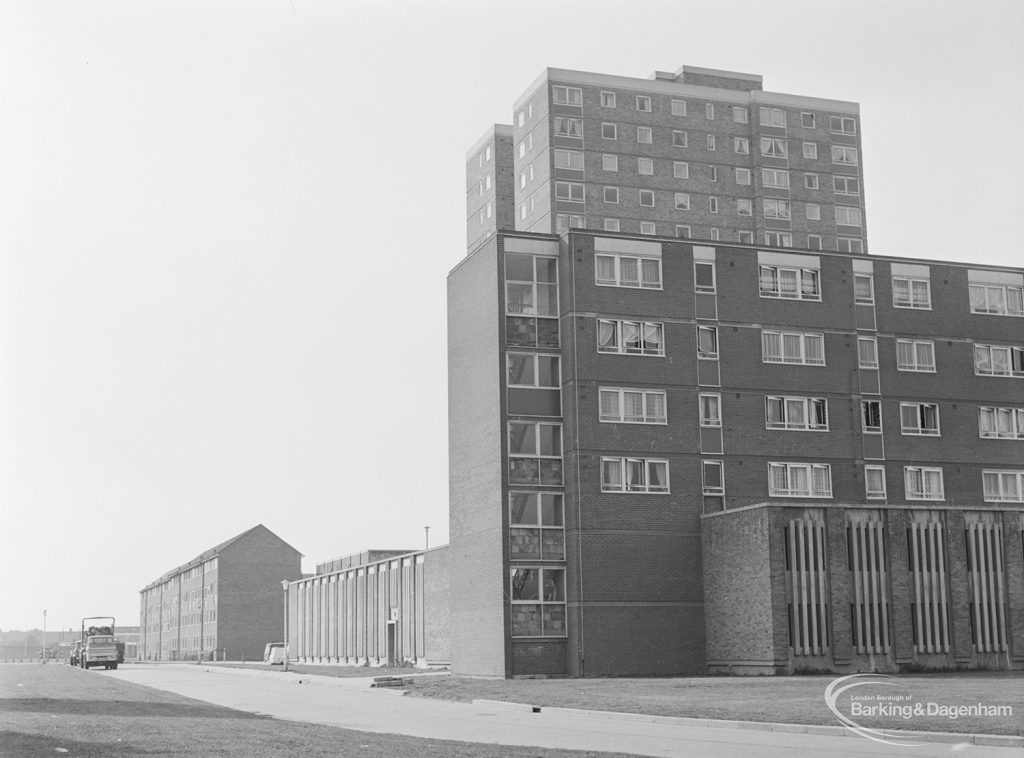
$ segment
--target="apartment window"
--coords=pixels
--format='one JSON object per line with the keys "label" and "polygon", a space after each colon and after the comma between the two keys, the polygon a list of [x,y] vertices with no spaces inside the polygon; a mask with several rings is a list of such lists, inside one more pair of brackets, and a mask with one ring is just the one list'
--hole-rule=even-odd
{"label": "apartment window", "polygon": [[874,304],[873,279],[873,275],[869,273],[855,274],[854,275],[854,286],[855,302],[859,304]]}
{"label": "apartment window", "polygon": [[721,461],[702,461],[702,493],[707,496],[720,496],[724,495],[723,465]]}
{"label": "apartment window", "polygon": [[603,198],[605,203],[619,203],[619,188],[606,186],[603,189]]}
{"label": "apartment window", "polygon": [[706,120],[715,120],[715,108],[713,103],[707,103],[705,108],[706,112]]}
{"label": "apartment window", "polygon": [[752,216],[752,200],[748,199],[737,199],[737,214],[743,216]]}
{"label": "apartment window", "polygon": [[639,190],[639,205],[647,207],[654,207],[655,203],[654,196],[654,192],[650,190]]}
{"label": "apartment window", "polygon": [[668,460],[632,458],[602,457],[601,462],[602,473],[601,488],[603,492],[654,493],[665,494],[669,493]]}
{"label": "apartment window", "polygon": [[559,233],[571,228],[585,228],[585,220],[584,216],[558,213],[556,216],[556,228]]}
{"label": "apartment window", "polygon": [[691,230],[690,226],[686,225],[676,225],[676,238],[690,238],[691,234]]}
{"label": "apartment window", "polygon": [[662,356],[665,352],[663,323],[622,320],[598,319],[597,325],[598,351],[604,353],[614,353]]}
{"label": "apartment window", "polygon": [[898,308],[931,309],[930,297],[930,279],[899,277],[895,276],[892,279],[893,305]]}
{"label": "apartment window", "polygon": [[675,161],[677,162],[673,162],[673,177],[679,179],[689,179],[689,168],[688,163]]}
{"label": "apartment window", "polygon": [[484,153],[484,157],[485,161],[489,162],[491,159],[491,147],[487,146],[485,149]]}
{"label": "apartment window", "polygon": [[817,159],[818,155],[817,144],[812,142],[804,142],[802,145],[803,158],[808,159]]}
{"label": "apartment window", "polygon": [[901,433],[905,435],[940,436],[938,405],[929,403],[900,403]]}
{"label": "apartment window", "polygon": [[768,464],[769,484],[769,497],[807,497],[832,498],[831,474],[830,466],[825,464],[787,463],[773,462]]}
{"label": "apartment window", "polygon": [[881,402],[877,400],[867,400],[861,402],[862,420],[863,433],[881,433],[882,429]]}
{"label": "apartment window", "polygon": [[789,188],[790,184],[789,172],[785,170],[762,168],[762,182],[765,187],[785,188]]}
{"label": "apartment window", "polygon": [[983,481],[984,501],[989,502],[1024,502],[1024,471],[997,471],[985,470],[983,474]]}
{"label": "apartment window", "polygon": [[886,492],[885,471],[884,466],[869,465],[864,468],[865,474],[865,483],[866,497],[869,499],[882,499],[886,498]]}
{"label": "apartment window", "polygon": [[765,232],[765,239],[766,245],[773,247],[782,247],[787,248],[792,247],[792,234],[785,232]]}
{"label": "apartment window", "polygon": [[863,254],[864,250],[863,245],[863,240],[859,238],[839,237],[837,239],[837,251],[859,254]]}
{"label": "apartment window", "polygon": [[930,341],[920,341],[896,339],[897,369],[903,371],[935,372],[934,343]]}
{"label": "apartment window", "polygon": [[485,177],[485,188],[486,190],[490,190],[492,186],[492,179],[491,174],[487,174]]}
{"label": "apartment window", "polygon": [[979,407],[979,436],[983,438],[1012,439],[1024,439],[1024,408],[998,407],[984,407]]}
{"label": "apartment window", "polygon": [[735,180],[737,185],[751,185],[751,173],[750,169],[744,168],[735,168]]}
{"label": "apartment window", "polygon": [[807,220],[820,221],[820,205],[815,203],[809,203],[805,205],[805,215]]}
{"label": "apartment window", "polygon": [[[709,212],[713,214],[718,214],[718,197],[709,197]],[[718,237],[712,237],[716,239]]]}
{"label": "apartment window", "polygon": [[733,137],[734,151],[737,154],[749,154],[749,139],[741,137]]}
{"label": "apartment window", "polygon": [[584,157],[583,152],[572,150],[555,149],[554,154],[555,167],[560,168],[578,170],[583,170],[584,166]]}
{"label": "apartment window", "polygon": [[636,95],[636,110],[640,112],[651,112],[651,100],[650,96]]}
{"label": "apartment window", "polygon": [[716,151],[716,136],[713,134],[707,134],[707,151]]}
{"label": "apartment window", "polygon": [[760,151],[762,155],[767,156],[784,158],[788,157],[788,146],[786,140],[777,138],[767,137],[760,138]]}
{"label": "apartment window", "polygon": [[678,147],[688,147],[688,136],[687,132],[677,130],[672,132],[672,145]]}
{"label": "apartment window", "polygon": [[522,485],[562,485],[562,428],[560,423],[526,422],[509,422],[509,480],[511,484]]}
{"label": "apartment window", "polygon": [[656,226],[655,222],[641,221],[640,224],[640,233],[644,235],[656,235]]}
{"label": "apartment window", "polygon": [[762,334],[763,362],[770,363],[783,363],[813,365],[825,365],[823,334],[797,333],[764,330]]}
{"label": "apartment window", "polygon": [[844,165],[858,165],[858,153],[857,149],[853,147],[833,145],[831,149],[833,163]]}
{"label": "apartment window", "polygon": [[762,126],[770,126],[786,128],[786,118],[785,113],[782,109],[766,107],[760,107],[759,112],[759,121]]}
{"label": "apartment window", "polygon": [[546,492],[509,492],[510,558],[514,560],[565,560],[563,498],[561,494]]}
{"label": "apartment window", "polygon": [[830,131],[834,133],[849,134],[851,135],[856,134],[856,124],[855,119],[850,117],[830,116]]}
{"label": "apartment window", "polygon": [[[554,119],[554,130],[556,136],[576,138],[582,138],[583,134],[582,125],[582,120],[577,118],[556,117]],[[526,150],[521,149],[521,156]],[[521,142],[521,148],[523,147]]]}
{"label": "apartment window", "polygon": [[523,189],[527,186],[527,176],[526,172],[521,172],[520,179],[520,188]]}
{"label": "apartment window", "polygon": [[823,398],[794,397],[786,396],[766,396],[766,429],[828,431],[827,401]]}
{"label": "apartment window", "polygon": [[784,220],[791,220],[791,201],[785,200],[766,198],[764,201],[764,217]]}
{"label": "apartment window", "polygon": [[662,288],[661,258],[648,258],[635,256],[615,254],[597,254],[595,258],[596,268],[596,281],[597,285],[658,289]]}
{"label": "apartment window", "polygon": [[[717,228],[711,228],[709,231],[711,241],[720,241],[720,230]],[[717,213],[717,205],[715,205],[716,210],[711,211]]]}
{"label": "apartment window", "polygon": [[522,387],[555,389],[560,387],[560,358],[556,355],[527,353],[511,353],[507,354],[507,382],[509,387]]}
{"label": "apartment window", "polygon": [[921,500],[940,501],[944,500],[943,485],[943,472],[941,468],[908,466],[904,468],[905,494],[906,500]]}
{"label": "apartment window", "polygon": [[686,101],[678,99],[673,99],[671,102],[671,115],[676,116],[685,117],[687,114],[687,108]]}
{"label": "apartment window", "polygon": [[697,333],[696,331],[697,342],[698,358],[705,359],[718,359],[718,334],[717,327],[701,326],[697,326]]}
{"label": "apartment window", "polygon": [[601,107],[610,108],[616,108],[616,93],[607,91],[602,91],[600,94],[600,103]]}
{"label": "apartment window", "polygon": [[804,185],[806,189],[816,190],[819,189],[819,179],[818,175],[814,174],[804,174]]}
{"label": "apartment window", "polygon": [[695,292],[707,292],[714,293],[716,290],[715,269],[715,265],[713,261],[694,261]]}
{"label": "apartment window", "polygon": [[807,242],[807,248],[810,250],[815,250],[819,251],[822,250],[822,239],[820,235],[808,235]]}
{"label": "apartment window", "polygon": [[505,255],[506,299],[506,313],[512,315],[521,315],[554,317],[558,316],[557,259],[535,256],[509,253]]}
{"label": "apartment window", "polygon": [[600,398],[600,421],[641,424],[667,424],[666,393],[662,391],[616,388],[601,388],[599,392]]}
{"label": "apartment window", "polygon": [[652,129],[649,127],[637,127],[636,138],[637,143],[646,144],[652,144]]}
{"label": "apartment window", "polygon": [[877,342],[875,337],[858,337],[858,364],[859,368],[872,369],[878,368],[877,347]]}
{"label": "apartment window", "polygon": [[620,221],[617,219],[605,218],[603,224],[605,231],[618,232],[620,231]]}
{"label": "apartment window", "polygon": [[602,154],[602,170],[613,172],[618,172],[618,156],[611,154]]}
{"label": "apartment window", "polygon": [[835,206],[836,225],[858,226],[862,226],[862,213],[860,208],[848,206],[837,206]]}
{"label": "apartment window", "polygon": [[557,85],[552,87],[553,93],[553,99],[554,103],[559,104],[579,106],[582,105],[582,90],[579,88],[560,86]]}
{"label": "apartment window", "polygon": [[970,301],[972,313],[982,314],[1012,316],[1024,316],[1024,288],[1012,286],[995,284],[970,284]]}
{"label": "apartment window", "polygon": [[545,567],[515,567],[510,569],[510,617],[512,637],[566,637],[565,586],[565,570]]}
{"label": "apartment window", "polygon": [[689,194],[683,193],[675,193],[674,198],[675,208],[678,210],[690,210],[690,198]]}
{"label": "apartment window", "polygon": [[859,178],[839,175],[833,175],[833,187],[835,194],[850,195],[860,195],[860,185]]}
{"label": "apartment window", "polygon": [[705,427],[721,427],[721,400],[719,394],[705,393],[701,393],[699,397],[700,413],[700,426]]}
{"label": "apartment window", "polygon": [[738,242],[748,244],[754,244],[754,236],[753,232],[749,231],[738,231],[737,236]]}
{"label": "apartment window", "polygon": [[527,216],[527,204],[523,203],[520,207],[520,216],[521,220],[525,220]]}
{"label": "apartment window", "polygon": [[997,376],[1020,377],[1024,376],[1024,348],[1019,347],[988,345],[974,345],[974,351],[975,371],[976,375],[989,376]]}
{"label": "apartment window", "polygon": [[602,123],[601,128],[601,137],[604,139],[608,139],[613,140],[617,139],[617,125],[613,123]]}
{"label": "apartment window", "polygon": [[732,116],[734,123],[747,124],[749,118],[747,109],[743,107],[732,106]]}
{"label": "apartment window", "polygon": [[801,112],[801,126],[805,128],[815,128],[815,114],[807,112]]}
{"label": "apartment window", "polygon": [[525,115],[523,111],[519,111],[517,118],[518,119],[517,123],[519,128],[523,127],[525,123]]}
{"label": "apartment window", "polygon": [[714,182],[718,182],[718,177],[717,166],[708,166],[708,175],[709,181]]}
{"label": "apartment window", "polygon": [[558,181],[555,184],[555,196],[557,200],[576,202],[584,202],[584,186],[582,183]]}
{"label": "apartment window", "polygon": [[654,166],[653,159],[649,158],[638,158],[638,174],[643,175],[654,175]]}

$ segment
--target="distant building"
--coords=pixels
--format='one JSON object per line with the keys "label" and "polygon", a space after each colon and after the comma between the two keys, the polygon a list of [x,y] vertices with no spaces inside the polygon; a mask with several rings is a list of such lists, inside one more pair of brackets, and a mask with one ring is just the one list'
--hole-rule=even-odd
{"label": "distant building", "polygon": [[265,527],[260,524],[171,570],[141,590],[139,658],[143,660],[257,659],[262,657],[265,644],[283,639],[284,611],[282,581],[301,578],[301,554]]}

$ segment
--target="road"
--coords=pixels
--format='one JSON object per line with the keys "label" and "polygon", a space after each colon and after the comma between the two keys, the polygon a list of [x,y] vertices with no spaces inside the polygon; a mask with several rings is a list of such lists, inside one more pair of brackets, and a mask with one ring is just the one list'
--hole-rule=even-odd
{"label": "road", "polygon": [[397,692],[370,688],[368,679],[346,679],[188,665],[138,665],[124,666],[105,675],[243,711],[268,715],[276,718],[370,732],[484,743],[626,753],[667,758],[751,758],[816,758],[820,756],[865,758],[900,756],[919,758],[955,755],[968,758],[1007,758],[1024,750],[962,744],[930,743],[915,747],[884,745],[861,737],[826,734],[799,734],[747,729],[694,726],[670,720],[642,720],[634,716],[607,714],[599,716],[585,712],[545,708],[539,713],[511,704],[478,701],[472,704],[399,696]]}

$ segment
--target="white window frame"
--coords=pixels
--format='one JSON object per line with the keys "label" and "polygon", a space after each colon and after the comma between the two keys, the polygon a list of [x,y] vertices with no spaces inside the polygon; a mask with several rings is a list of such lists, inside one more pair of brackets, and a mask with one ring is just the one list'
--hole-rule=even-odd
{"label": "white window frame", "polygon": [[[875,301],[874,294],[873,277],[873,273],[863,273],[855,272],[853,277],[854,279],[854,299],[855,303],[865,305],[873,305]],[[863,295],[859,294],[857,284],[867,282],[867,294]]]}
{"label": "white window frame", "polygon": [[[1016,317],[1024,317],[1024,287],[1001,284],[977,283],[970,283],[969,288],[971,314],[994,315]],[[1014,306],[1010,304],[1011,296],[1015,301]]]}
{"label": "white window frame", "polygon": [[[979,437],[985,439],[1024,440],[1024,407],[979,406]],[[984,420],[986,416],[990,416],[990,421],[987,425]],[[986,431],[986,426],[990,427],[990,431]]]}
{"label": "white window frame", "polygon": [[715,120],[715,107],[713,103],[706,103],[705,108],[705,114],[706,120]]}
{"label": "white window frame", "polygon": [[674,193],[674,207],[678,210],[690,210],[690,195],[687,193]]}
{"label": "white window frame", "polygon": [[[716,270],[715,262],[710,260],[694,260],[694,288],[695,292],[715,293],[717,291]],[[697,274],[698,266],[705,266],[710,268],[711,276],[711,285],[702,285],[698,284],[698,278]]]}
{"label": "white window frame", "polygon": [[722,424],[721,401],[721,393],[699,393],[699,423],[700,427],[709,428],[721,428]]}
{"label": "white window frame", "polygon": [[[670,494],[669,468],[669,461],[665,459],[622,457],[603,457],[601,459],[601,491],[634,494]],[[651,485],[651,472],[654,466],[663,467],[664,479],[664,485]],[[606,480],[605,472],[617,466],[618,470],[618,486],[612,481]],[[634,472],[640,471],[642,481],[631,484],[627,481],[631,467]]]}
{"label": "white window frame", "polygon": [[697,354],[699,359],[712,360],[719,360],[719,354],[718,330],[716,326],[696,325],[696,338]]}
{"label": "white window frame", "polygon": [[750,168],[740,168],[738,166],[735,170],[735,184],[743,186],[749,186],[752,182],[752,174]]}
{"label": "white window frame", "polygon": [[754,232],[747,230],[739,230],[737,233],[737,239],[739,243],[746,244],[754,244]]}
{"label": "white window frame", "polygon": [[[881,400],[871,399],[861,400],[861,416],[862,432],[866,434],[881,434],[883,430],[883,420]],[[871,424],[871,416],[877,415],[877,424]],[[869,414],[869,408],[874,412]]]}
{"label": "white window frame", "polygon": [[[1007,377],[1018,378],[1024,377],[1024,347],[1019,346],[980,344],[974,344],[974,354],[975,376]],[[997,370],[995,356],[1005,354],[1005,370]],[[987,355],[985,361],[980,362],[979,358],[983,354]],[[983,367],[987,361],[988,368]]]}
{"label": "white window frame", "polygon": [[[512,606],[537,606],[541,608],[541,634],[516,634],[514,627],[510,635],[515,639],[546,638],[563,638],[567,636],[567,630],[563,612],[562,629],[549,634],[544,627],[543,621],[546,617],[543,607],[560,606],[564,609],[566,605],[565,594],[565,566],[557,566],[520,565],[518,563],[509,567],[509,598]],[[538,578],[538,597],[534,599],[516,599],[514,585],[516,574],[520,571],[536,571]],[[547,577],[550,574],[560,575],[560,580],[551,580],[552,586],[560,586],[562,599],[547,599],[545,592],[548,582]]]}
{"label": "white window frame", "polygon": [[[874,337],[858,336],[858,368],[867,369],[876,369],[879,367],[878,360],[878,354],[877,339]],[[861,347],[865,345],[870,345],[871,358],[867,360]]]}
{"label": "white window frame", "polygon": [[836,224],[846,226],[863,226],[863,214],[861,208],[854,206],[835,205]]}
{"label": "white window frame", "polygon": [[[803,498],[832,499],[832,492],[831,467],[827,464],[793,463],[785,462],[768,462],[768,491],[769,497]],[[807,488],[800,488],[789,486],[792,478],[792,472],[799,471],[805,472]],[[782,489],[773,487],[773,472],[781,472],[785,472],[786,487]],[[827,489],[815,489],[814,476],[817,473],[825,472],[827,479]]]}
{"label": "white window frame", "polygon": [[[997,470],[987,469],[982,471],[984,501],[1000,503],[1004,502],[1017,503],[1024,503],[1024,470]],[[994,483],[994,487],[990,486]]]}
{"label": "white window frame", "polygon": [[[528,352],[520,351],[507,351],[506,366],[507,388],[526,388],[557,389],[561,388],[560,358],[558,354]],[[532,359],[533,366],[532,370],[533,384],[518,384],[512,382],[508,375],[514,357]],[[541,358],[554,360],[555,374],[552,380],[554,384],[540,384],[540,375],[539,366]]]}
{"label": "white window frame", "polygon": [[[827,399],[818,397],[787,396],[781,395],[766,395],[765,400],[765,428],[771,430],[796,431],[814,431],[825,432],[829,431]],[[779,420],[771,421],[770,408],[774,405],[778,410]],[[824,417],[824,422],[816,422],[818,408],[822,410]],[[803,421],[797,420],[802,416]]]}
{"label": "white window frame", "polygon": [[814,142],[802,142],[802,153],[804,159],[815,160],[818,158],[818,145]]}
{"label": "white window frame", "polygon": [[[558,148],[554,149],[554,164],[556,168],[575,170],[584,170],[584,153],[581,151]],[[577,162],[579,165],[572,165]]]}
{"label": "white window frame", "polygon": [[687,104],[685,100],[677,99],[671,99],[671,115],[679,117],[685,117],[687,114]]}
{"label": "white window frame", "polygon": [[801,112],[801,124],[802,128],[815,128],[815,114],[810,112]]}
{"label": "white window frame", "polygon": [[[939,467],[904,466],[904,492],[906,500],[921,501],[944,501],[944,493],[943,469]],[[912,477],[920,476],[920,488],[916,487],[917,482],[912,481]],[[937,488],[933,485],[938,484]]]}
{"label": "white window frame", "polygon": [[788,158],[788,142],[783,138],[761,136],[759,146],[760,154],[763,156],[779,158]]}
{"label": "white window frame", "polygon": [[[718,203],[718,198],[713,196],[709,197],[709,212],[712,214],[716,214],[719,212]],[[718,239],[713,236],[712,239]]]}
{"label": "white window frame", "polygon": [[[783,266],[759,265],[758,273],[760,298],[787,299],[811,301],[821,301],[821,278],[819,269],[789,267]],[[790,275],[795,286],[792,291],[783,291],[781,284],[784,275]]]}
{"label": "white window frame", "polygon": [[732,106],[732,117],[734,123],[747,124],[749,121],[749,113],[746,107]]}
{"label": "white window frame", "polygon": [[[665,335],[664,324],[660,322],[643,321],[626,319],[599,319],[597,321],[597,349],[599,353],[654,356],[663,357],[665,353]],[[637,326],[637,347],[627,347],[624,340],[623,329],[626,324]],[[601,346],[601,324],[611,325],[613,332],[614,344],[607,346]],[[660,336],[660,341],[650,341],[650,347],[647,334],[650,328],[655,328]]]}
{"label": "white window frame", "polygon": [[656,235],[656,223],[649,221],[640,221],[640,233],[644,235]]}
{"label": "white window frame", "polygon": [[607,204],[618,204],[620,196],[619,188],[614,186],[604,186],[602,189],[602,194],[603,202]]}
{"label": "white window frame", "polygon": [[653,138],[653,131],[651,127],[641,126],[636,127],[636,142],[639,144],[652,144]]}
{"label": "white window frame", "polygon": [[[633,388],[600,387],[599,392],[599,421],[605,423],[617,423],[655,425],[667,425],[667,393],[663,390],[648,390]],[[637,417],[627,417],[625,399],[627,395],[639,395],[641,404],[641,415]],[[616,415],[605,414],[603,398],[615,396],[616,410]],[[656,414],[657,407],[653,413],[650,407],[651,401],[655,398],[660,399],[661,415]]]}
{"label": "white window frame", "polygon": [[805,206],[805,216],[807,220],[816,221],[821,221],[821,209],[819,204],[815,203],[807,203]]}
{"label": "white window frame", "polygon": [[762,186],[767,187],[781,189],[790,189],[790,180],[789,171],[784,169],[766,168],[762,168]]}
{"label": "white window frame", "polygon": [[654,176],[654,162],[652,158],[642,157],[637,157],[637,169],[638,175],[649,176]]}
{"label": "white window frame", "polygon": [[[555,181],[555,198],[560,201],[567,202],[574,202],[583,203],[585,199],[584,184],[579,182],[559,181]],[[576,193],[579,197],[575,197]]]}
{"label": "white window frame", "polygon": [[822,237],[819,235],[808,235],[807,240],[807,247],[809,250],[822,251]]}
{"label": "white window frame", "polygon": [[792,248],[792,233],[780,231],[765,231],[765,244],[773,247]]}
{"label": "white window frame", "polygon": [[706,142],[708,151],[716,151],[716,135],[712,134],[708,134]]}
{"label": "white window frame", "polygon": [[753,216],[753,201],[748,198],[737,198],[737,214],[741,216]]}
{"label": "white window frame", "polygon": [[[900,402],[900,418],[901,434],[907,436],[941,436],[939,412],[939,405],[935,403],[909,402]],[[934,428],[927,425],[929,412],[934,414]]]}
{"label": "white window frame", "polygon": [[675,227],[676,237],[682,239],[687,239],[691,238],[691,227],[688,225],[681,225],[677,224]]}
{"label": "white window frame", "polygon": [[617,140],[617,124],[608,122],[603,122],[601,125],[601,138],[609,140]]}
{"label": "white window frame", "polygon": [[[886,499],[887,495],[886,490],[886,482],[885,467],[882,465],[865,465],[864,469],[865,489],[865,495],[867,499]],[[879,475],[881,488],[873,488],[869,473],[873,473]]]}
{"label": "white window frame", "polygon": [[602,154],[602,170],[612,172],[618,172],[618,155],[612,154]]}
{"label": "white window frame", "polygon": [[[702,489],[702,494],[706,496],[719,497],[725,495],[724,471],[723,460],[701,460]],[[707,473],[709,468],[717,468],[718,472],[718,481],[721,483],[717,485],[709,485]]]}
{"label": "white window frame", "polygon": [[708,177],[709,181],[714,182],[718,182],[718,177],[717,166],[711,164],[708,168]]}
{"label": "white window frame", "polygon": [[600,106],[606,108],[616,108],[616,93],[608,91],[600,91]]}
{"label": "white window frame", "polygon": [[[514,461],[537,461],[537,481],[538,485],[553,484],[561,485],[561,481],[556,482],[545,482],[543,475],[543,461],[562,461],[564,450],[563,426],[561,422],[531,421],[509,421],[507,427],[508,455],[510,479]],[[521,426],[532,426],[534,435],[533,446],[536,452],[532,453],[513,453],[513,428]],[[544,427],[549,427],[557,430],[558,455],[548,454],[541,452],[542,431]],[[527,482],[509,482],[515,486],[522,486]],[[561,471],[558,478],[561,480]]]}
{"label": "white window frame", "polygon": [[[643,289],[662,289],[662,258],[610,253],[596,253],[595,258],[595,282],[597,286],[619,287]],[[612,264],[613,277],[609,279],[600,277],[600,258]],[[628,279],[623,276],[623,264],[631,264],[637,275],[637,280]],[[649,278],[651,273],[655,273],[655,278]]]}
{"label": "white window frame", "polygon": [[650,96],[642,95],[636,95],[635,101],[636,111],[641,112],[650,113],[652,109],[652,102]]}
{"label": "white window frame", "polygon": [[[655,194],[653,190],[645,190],[641,189],[638,193],[638,197],[639,205],[645,207],[655,207]],[[650,201],[645,203],[645,199]]]}
{"label": "white window frame", "polygon": [[[896,343],[897,371],[915,372],[936,373],[934,342],[930,340],[919,340],[897,339]],[[912,362],[901,362],[900,357],[900,346],[910,346]],[[922,355],[922,351],[930,354],[930,362]]]}
{"label": "white window frame", "polygon": [[580,88],[561,85],[552,85],[552,100],[554,104],[577,106],[582,106],[583,102],[582,89]]}
{"label": "white window frame", "polygon": [[616,232],[620,232],[620,220],[611,218],[605,218],[603,222],[603,227],[605,231]]}
{"label": "white window frame", "polygon": [[783,220],[791,220],[792,216],[792,204],[790,200],[775,198],[765,198],[763,202],[763,213],[765,218],[769,218]]}
{"label": "white window frame", "polygon": [[[767,363],[775,363],[795,365],[809,365],[822,366],[826,365],[824,349],[824,336],[820,333],[806,333],[788,332],[777,330],[762,330],[762,362]],[[800,355],[793,357],[787,357],[785,353],[786,337],[799,337]],[[807,346],[810,338],[819,339],[821,348],[821,360],[809,360]],[[780,354],[776,356],[768,354],[768,344],[765,338],[770,335],[775,335],[779,337]]]}
{"label": "white window frame", "polygon": [[673,177],[679,179],[689,179],[689,165],[687,162],[673,161]]}
{"label": "white window frame", "polygon": [[[860,191],[859,186],[860,182],[859,177],[840,175],[833,175],[833,193],[839,195],[860,196]],[[855,191],[850,191],[851,182],[856,185]]]}
{"label": "white window frame", "polygon": [[766,106],[759,107],[759,124],[763,126],[771,126],[786,129],[786,115],[784,110],[777,108],[773,108]]}
{"label": "white window frame", "polygon": [[819,178],[817,174],[811,173],[806,173],[804,176],[804,185],[805,189],[818,190],[819,188]]}
{"label": "white window frame", "polygon": [[[931,310],[930,283],[930,278],[899,276],[892,276],[892,290],[893,308],[899,308],[925,310]],[[905,285],[905,296],[901,291]]]}
{"label": "white window frame", "polygon": [[749,145],[749,138],[741,137],[734,137],[733,140],[735,154],[749,154],[750,150]]}
{"label": "white window frame", "polygon": [[856,135],[856,118],[849,117],[830,115],[830,132],[839,134]]}
{"label": "white window frame", "polygon": [[673,130],[672,135],[672,146],[686,148],[688,147],[688,132],[679,130]]}
{"label": "white window frame", "polygon": [[[582,119],[563,116],[554,116],[554,135],[566,138],[583,139],[583,130]],[[525,154],[525,142],[520,142],[520,158]]]}
{"label": "white window frame", "polygon": [[857,254],[864,254],[864,246],[862,238],[846,237],[837,237],[837,250],[841,252],[845,252]]}
{"label": "white window frame", "polygon": [[859,165],[859,157],[857,148],[851,146],[831,145],[831,151],[832,163],[839,165],[847,165],[854,166]]}

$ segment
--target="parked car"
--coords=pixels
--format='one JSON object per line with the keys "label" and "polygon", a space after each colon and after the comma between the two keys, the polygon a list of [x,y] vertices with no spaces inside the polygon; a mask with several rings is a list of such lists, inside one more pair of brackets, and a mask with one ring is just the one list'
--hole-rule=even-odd
{"label": "parked car", "polygon": [[268,643],[265,648],[264,658],[264,662],[270,664],[283,664],[285,659],[285,644],[282,642],[277,642],[273,643]]}

